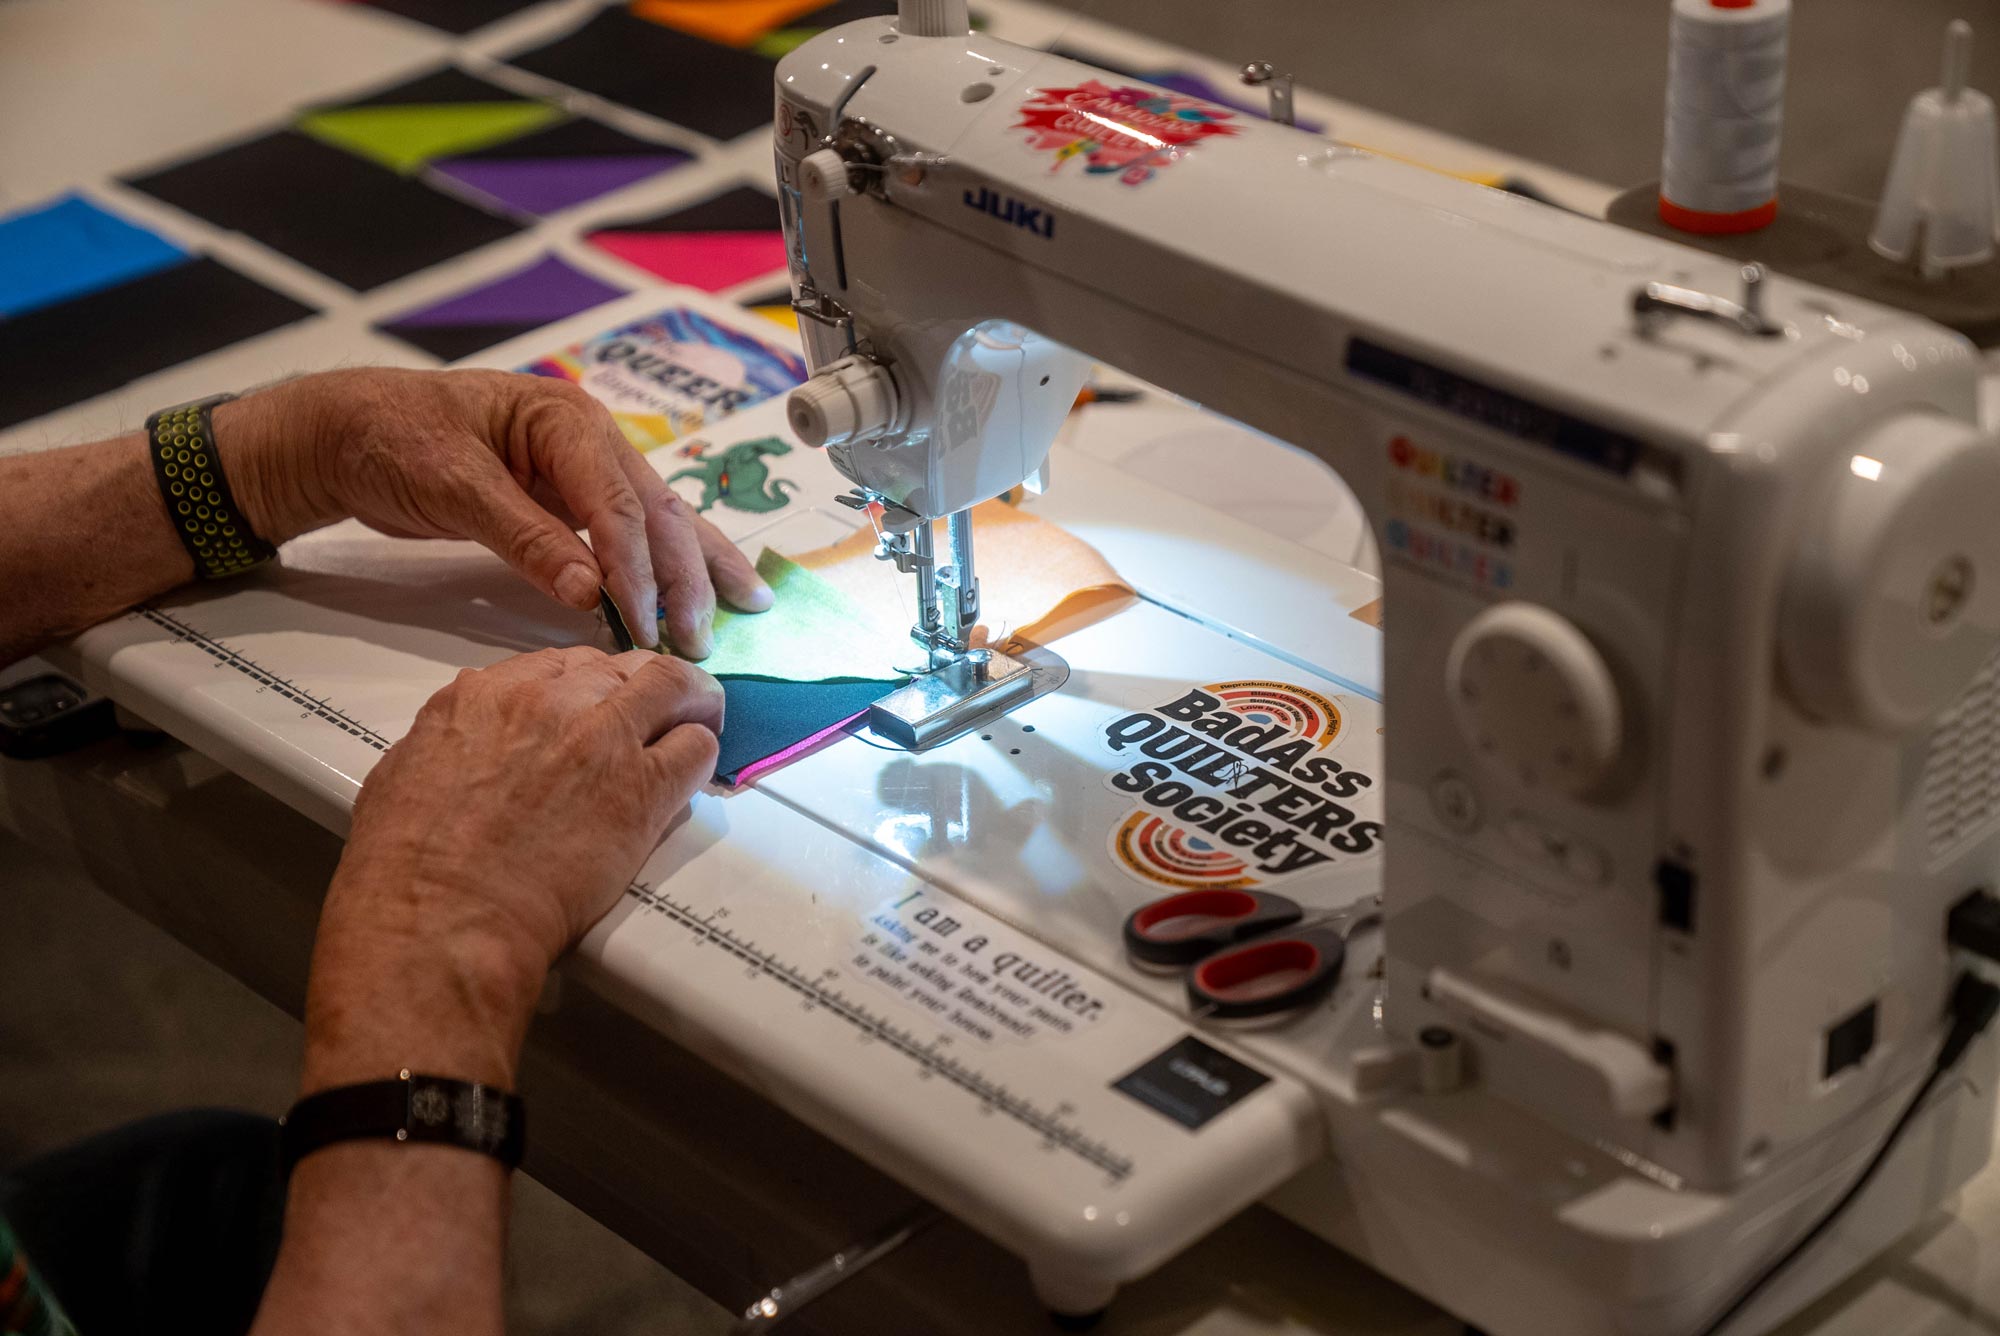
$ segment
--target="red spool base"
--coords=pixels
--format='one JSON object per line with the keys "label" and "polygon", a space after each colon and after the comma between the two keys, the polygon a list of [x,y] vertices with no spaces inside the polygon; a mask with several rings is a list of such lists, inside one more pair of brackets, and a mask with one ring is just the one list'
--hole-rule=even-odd
{"label": "red spool base", "polygon": [[1707,235],[1735,234],[1755,231],[1767,226],[1775,220],[1779,204],[1775,197],[1766,203],[1753,209],[1730,213],[1714,213],[1690,209],[1677,205],[1662,195],[1659,200],[1659,216],[1667,225],[1692,233]]}

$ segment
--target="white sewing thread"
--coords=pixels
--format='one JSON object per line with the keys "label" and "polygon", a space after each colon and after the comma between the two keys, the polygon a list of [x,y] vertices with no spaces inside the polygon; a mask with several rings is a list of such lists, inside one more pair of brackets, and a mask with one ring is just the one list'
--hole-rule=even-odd
{"label": "white sewing thread", "polygon": [[1728,214],[1757,209],[1776,198],[1791,0],[1759,0],[1744,8],[1718,8],[1708,0],[1676,0],[1673,5],[1662,194],[1671,204],[1702,213]]}

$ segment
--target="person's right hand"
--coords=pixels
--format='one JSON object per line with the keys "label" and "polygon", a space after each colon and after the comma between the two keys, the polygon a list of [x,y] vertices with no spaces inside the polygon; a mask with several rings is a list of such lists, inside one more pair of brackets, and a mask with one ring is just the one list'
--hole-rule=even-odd
{"label": "person's right hand", "polygon": [[611,907],[671,822],[713,772],[724,709],[720,684],[690,663],[642,650],[611,657],[590,648],[541,651],[464,674],[434,697],[367,780],[356,804],[351,838],[323,909],[308,1006],[307,1090],[423,1067],[463,1079],[508,1080],[547,968]]}

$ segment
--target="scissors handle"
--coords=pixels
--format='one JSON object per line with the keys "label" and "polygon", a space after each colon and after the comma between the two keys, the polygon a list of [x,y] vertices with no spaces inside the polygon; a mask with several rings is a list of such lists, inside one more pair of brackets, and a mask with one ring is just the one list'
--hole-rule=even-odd
{"label": "scissors handle", "polygon": [[1326,996],[1338,981],[1346,958],[1346,940],[1338,924],[1328,923],[1288,935],[1262,938],[1225,950],[1202,961],[1188,974],[1187,989],[1191,1005],[1199,1012],[1221,1019],[1240,1019],[1264,1016],[1309,1005]]}
{"label": "scissors handle", "polygon": [[1127,953],[1135,960],[1152,966],[1178,966],[1192,963],[1246,939],[1287,928],[1305,917],[1302,907],[1290,899],[1273,894],[1233,889],[1206,889],[1181,893],[1153,901],[1134,911],[1125,921],[1123,933]]}

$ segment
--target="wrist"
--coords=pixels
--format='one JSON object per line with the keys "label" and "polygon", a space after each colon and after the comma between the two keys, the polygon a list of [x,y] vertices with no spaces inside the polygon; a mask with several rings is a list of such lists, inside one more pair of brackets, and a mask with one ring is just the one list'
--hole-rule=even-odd
{"label": "wrist", "polygon": [[218,455],[238,506],[254,533],[275,546],[341,518],[323,486],[322,444],[324,431],[307,381],[292,381],[270,387],[217,406],[210,415]]}
{"label": "wrist", "polygon": [[465,898],[407,881],[392,881],[343,868],[329,892],[314,953],[308,1001],[303,1092],[388,1077],[405,1068],[515,1089],[520,1049],[550,961],[505,926],[440,911],[438,903],[464,905]]}

